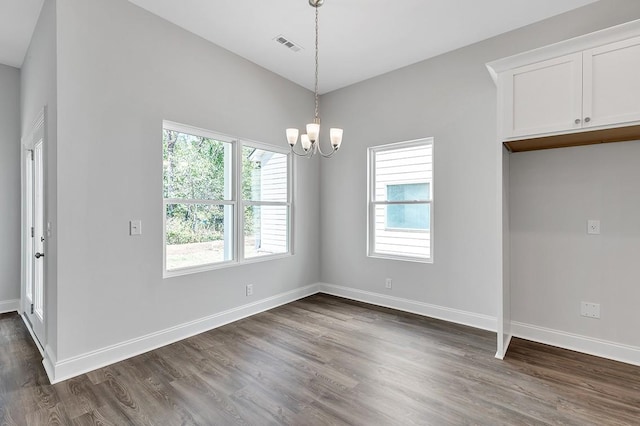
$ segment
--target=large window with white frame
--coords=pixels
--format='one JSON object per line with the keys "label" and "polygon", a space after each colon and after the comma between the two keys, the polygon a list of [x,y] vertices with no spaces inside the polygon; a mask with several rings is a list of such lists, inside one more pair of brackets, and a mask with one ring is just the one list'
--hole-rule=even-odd
{"label": "large window with white frame", "polygon": [[433,257],[433,138],[426,138],[417,140],[377,146],[368,149],[368,255],[374,257],[431,262]]}
{"label": "large window with white frame", "polygon": [[170,276],[210,269],[252,260],[290,254],[290,241],[291,183],[290,179],[291,161],[289,152],[270,146],[218,134],[201,129],[165,121],[163,125],[164,264],[164,276]]}

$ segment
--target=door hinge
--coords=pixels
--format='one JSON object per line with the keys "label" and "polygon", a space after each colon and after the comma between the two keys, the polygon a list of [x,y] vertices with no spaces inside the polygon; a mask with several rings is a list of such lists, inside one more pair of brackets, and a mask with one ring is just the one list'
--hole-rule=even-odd
{"label": "door hinge", "polygon": [[31,159],[33,162],[34,158],[34,150],[29,150]]}
{"label": "door hinge", "polygon": [[33,314],[34,314],[34,304],[32,303],[30,307],[30,313]]}
{"label": "door hinge", "polygon": [[31,237],[34,238],[34,227],[31,227]]}

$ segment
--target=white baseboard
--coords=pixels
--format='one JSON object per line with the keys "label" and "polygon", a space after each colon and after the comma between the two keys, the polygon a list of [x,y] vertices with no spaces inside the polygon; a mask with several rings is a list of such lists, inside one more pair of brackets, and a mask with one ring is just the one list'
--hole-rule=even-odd
{"label": "white baseboard", "polygon": [[141,354],[201,333],[320,292],[372,304],[470,326],[496,332],[496,318],[488,316],[425,303],[421,302],[324,283],[318,283],[290,291],[206,317],[103,348],[59,361],[49,346],[45,347],[43,365],[52,384],[60,382],[85,373]]}
{"label": "white baseboard", "polygon": [[17,312],[19,309],[20,304],[20,300],[18,299],[13,299],[15,300],[0,301],[0,314],[5,313],[13,312]]}
{"label": "white baseboard", "polygon": [[495,317],[455,309],[402,298],[395,297],[383,294],[370,292],[347,287],[324,283],[319,283],[319,292],[390,308],[460,324],[495,332],[497,328],[497,321]]}
{"label": "white baseboard", "polygon": [[318,284],[314,284],[296,289],[209,316],[103,348],[67,359],[57,360],[48,346],[45,350],[45,358],[43,362],[46,371],[52,384],[66,380],[85,373],[126,359],[227,324],[294,301],[314,294],[318,292]]}
{"label": "white baseboard", "polygon": [[513,336],[545,344],[622,362],[640,366],[640,347],[631,346],[609,341],[598,339],[557,330],[546,328],[524,323],[511,321],[511,331]]}

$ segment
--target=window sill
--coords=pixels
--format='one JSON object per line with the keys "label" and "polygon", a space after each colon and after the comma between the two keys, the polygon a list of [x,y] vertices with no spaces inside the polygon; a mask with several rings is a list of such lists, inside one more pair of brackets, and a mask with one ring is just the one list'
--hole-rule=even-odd
{"label": "window sill", "polygon": [[433,257],[427,258],[421,258],[405,256],[393,255],[387,254],[375,253],[373,254],[368,254],[367,257],[377,259],[400,261],[428,264],[433,264]]}
{"label": "window sill", "polygon": [[243,260],[241,261],[228,261],[216,263],[178,269],[163,272],[163,279],[171,278],[216,270],[242,266],[246,265],[291,257],[292,253],[283,253],[281,254],[268,255]]}

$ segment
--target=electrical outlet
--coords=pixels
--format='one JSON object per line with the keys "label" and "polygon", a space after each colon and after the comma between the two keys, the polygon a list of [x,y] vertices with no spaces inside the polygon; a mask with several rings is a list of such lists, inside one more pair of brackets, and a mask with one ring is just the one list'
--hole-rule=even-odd
{"label": "electrical outlet", "polygon": [[587,302],[581,302],[581,316],[587,317],[589,318],[600,319],[600,304]]}
{"label": "electrical outlet", "polygon": [[600,221],[598,220],[588,220],[587,223],[587,233],[590,234],[596,235],[600,234]]}
{"label": "electrical outlet", "polygon": [[253,286],[252,284],[248,284],[247,286],[246,284],[246,296],[251,296],[253,293]]}
{"label": "electrical outlet", "polygon": [[388,289],[392,289],[392,279],[390,278],[386,278],[385,283],[385,288]]}

